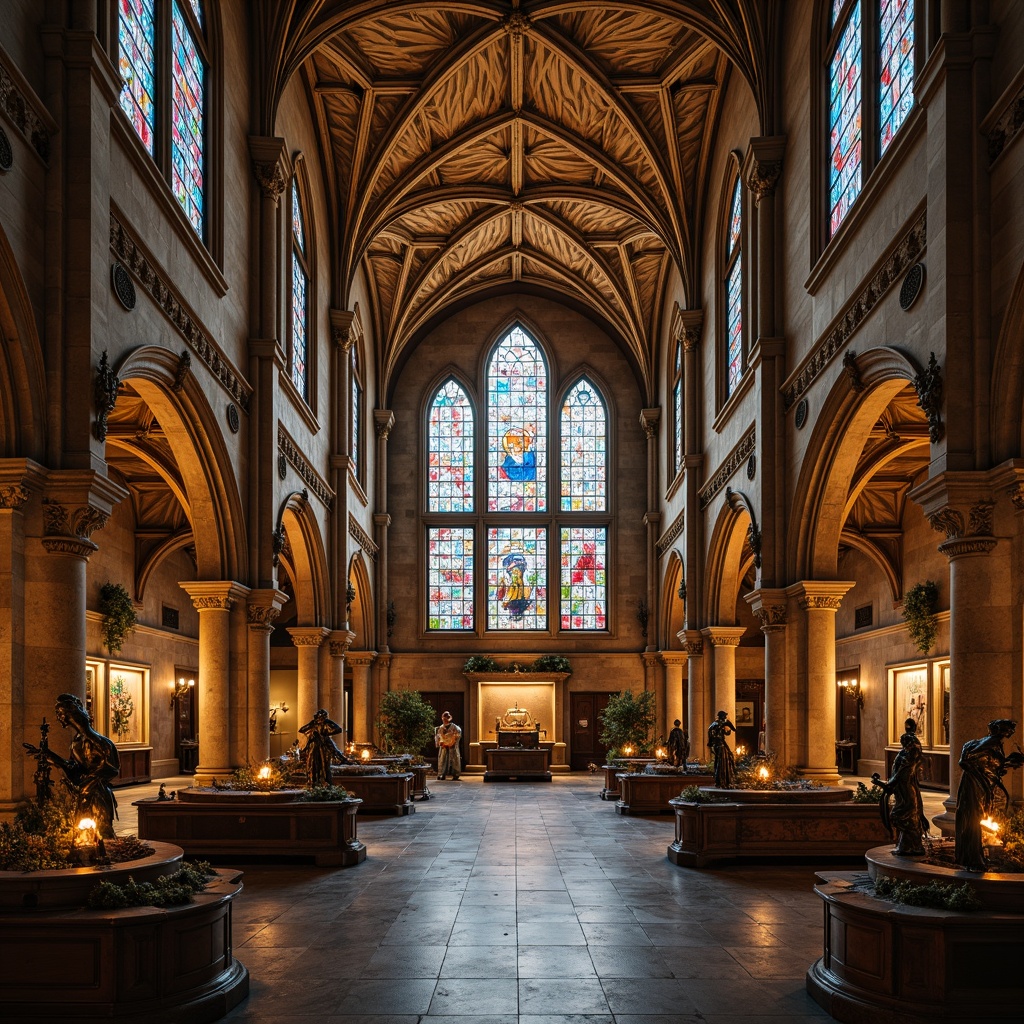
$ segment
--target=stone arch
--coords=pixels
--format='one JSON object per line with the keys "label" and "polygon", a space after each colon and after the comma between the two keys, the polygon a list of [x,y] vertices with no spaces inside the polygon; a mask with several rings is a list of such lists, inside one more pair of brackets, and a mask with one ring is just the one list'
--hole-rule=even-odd
{"label": "stone arch", "polygon": [[878,347],[856,356],[855,372],[840,374],[825,398],[811,434],[797,482],[787,541],[788,562],[787,572],[791,580],[828,580],[837,578],[839,550],[850,490],[860,457],[872,427],[897,393],[916,378],[919,371],[909,357],[895,349]]}
{"label": "stone arch", "polygon": [[31,458],[40,462],[46,462],[46,410],[47,392],[43,356],[27,289],[5,233],[0,226],[0,458],[17,456]]}
{"label": "stone arch", "polygon": [[319,526],[308,498],[302,496],[302,492],[293,492],[286,501],[281,511],[281,521],[288,541],[289,555],[287,567],[293,590],[297,623],[302,626],[328,624],[330,604],[330,577],[325,550]]}
{"label": "stone arch", "polygon": [[751,523],[750,514],[744,509],[735,509],[725,500],[715,521],[710,540],[705,572],[705,611],[704,622],[709,625],[737,625],[737,605],[741,585],[751,560],[750,554],[745,551],[748,529]]}
{"label": "stone arch", "polygon": [[1024,454],[1024,265],[1015,280],[994,351],[992,393],[990,408],[993,463],[997,464]]}
{"label": "stone arch", "polygon": [[186,352],[179,355],[158,346],[143,346],[130,352],[115,369],[119,377],[134,388],[152,410],[163,427],[187,494],[186,512],[192,526],[198,579],[241,580],[247,567],[245,521],[230,457],[222,436],[218,420],[193,372]]}
{"label": "stone arch", "polygon": [[353,649],[368,650],[373,648],[376,634],[372,592],[369,573],[362,552],[357,552],[351,557],[347,579],[352,583],[355,593],[349,614],[349,628],[355,635]]}
{"label": "stone arch", "polygon": [[679,595],[680,584],[684,578],[684,565],[682,557],[678,550],[674,549],[670,553],[666,565],[662,583],[662,596],[660,605],[662,620],[660,633],[662,650],[681,650],[682,646],[677,634],[685,628],[685,598]]}

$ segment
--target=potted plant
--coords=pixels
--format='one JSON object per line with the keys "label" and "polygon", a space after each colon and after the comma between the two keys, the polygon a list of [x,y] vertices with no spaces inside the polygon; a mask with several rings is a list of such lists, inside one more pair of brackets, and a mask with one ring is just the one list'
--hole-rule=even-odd
{"label": "potted plant", "polygon": [[104,616],[103,629],[105,643],[111,655],[118,653],[128,637],[134,631],[137,621],[133,602],[129,593],[122,585],[108,581],[100,587],[100,610]]}
{"label": "potted plant", "polygon": [[567,657],[555,655],[540,655],[533,663],[531,667],[531,671],[536,672],[546,672],[571,673],[571,665]]}
{"label": "potted plant", "polygon": [[935,612],[938,599],[938,587],[935,582],[928,580],[916,585],[906,592],[903,603],[903,615],[907,625],[910,638],[915,645],[923,654],[927,654],[934,643],[938,632],[938,624]]}
{"label": "potted plant", "polygon": [[654,691],[644,691],[638,694],[625,690],[618,694],[611,696],[605,709],[600,714],[603,730],[599,738],[604,746],[616,749],[620,756],[624,754],[627,748],[632,748],[633,756],[648,756],[652,746],[651,735],[654,729],[656,713]]}
{"label": "potted plant", "polygon": [[383,694],[380,701],[378,717],[376,723],[382,749],[390,754],[416,754],[433,738],[434,730],[435,709],[425,701],[419,691],[407,690],[392,690]]}
{"label": "potted plant", "polygon": [[470,673],[491,672],[500,671],[498,664],[494,659],[488,656],[480,655],[472,655],[466,662],[463,669],[464,673]]}

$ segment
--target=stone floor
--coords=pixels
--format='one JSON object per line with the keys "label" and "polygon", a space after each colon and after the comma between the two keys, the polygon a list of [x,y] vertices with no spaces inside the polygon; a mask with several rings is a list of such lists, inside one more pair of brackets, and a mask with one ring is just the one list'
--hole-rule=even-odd
{"label": "stone floor", "polygon": [[[623,817],[599,797],[602,776],[557,776],[551,784],[496,783],[465,776],[458,782],[432,782],[433,798],[406,818],[360,818],[359,835],[369,849],[365,863],[343,870],[300,865],[245,864],[245,887],[233,911],[235,955],[251,971],[251,996],[224,1020],[244,1024],[687,1024],[807,1024],[832,1020],[804,993],[804,973],[821,952],[822,908],[812,889],[815,867],[843,867],[841,863],[734,864],[704,871],[675,867],[665,856],[674,830],[671,817]],[[119,790],[120,832],[134,829],[133,799],[156,793],[155,785]],[[189,780],[164,780],[169,791]]]}

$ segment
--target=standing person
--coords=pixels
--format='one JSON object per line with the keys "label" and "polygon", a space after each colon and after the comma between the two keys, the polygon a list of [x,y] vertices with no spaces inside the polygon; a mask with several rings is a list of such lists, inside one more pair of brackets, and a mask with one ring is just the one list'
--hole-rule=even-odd
{"label": "standing person", "polygon": [[735,762],[733,753],[727,742],[727,736],[735,732],[735,726],[729,719],[725,711],[720,709],[715,719],[708,728],[708,745],[713,755],[715,787],[726,789],[732,788],[735,780]]}
{"label": "standing person", "polygon": [[667,743],[669,758],[673,766],[686,766],[689,749],[688,734],[681,729],[681,720],[674,720],[674,726],[669,735]]}
{"label": "standing person", "polygon": [[461,770],[461,758],[459,748],[459,743],[462,733],[461,728],[453,722],[451,714],[446,711],[442,714],[442,724],[435,729],[435,745],[438,749],[437,779],[442,780],[450,773],[453,780],[458,780]]}

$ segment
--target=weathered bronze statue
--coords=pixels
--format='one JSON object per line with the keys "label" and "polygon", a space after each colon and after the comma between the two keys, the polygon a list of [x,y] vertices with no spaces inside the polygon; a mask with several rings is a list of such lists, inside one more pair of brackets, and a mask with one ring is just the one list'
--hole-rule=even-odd
{"label": "weathered bronze statue", "polygon": [[96,822],[96,834],[101,838],[114,838],[113,821],[116,816],[116,800],[110,783],[119,773],[119,756],[116,745],[93,728],[91,716],[78,697],[72,694],[60,694],[56,700],[55,711],[57,719],[64,728],[71,727],[74,731],[68,760],[50,750],[44,736],[39,747],[27,743],[23,744],[29,754],[38,758],[43,757],[63,771],[65,784],[76,796],[76,820],[91,818]]}
{"label": "weathered bronze statue", "polygon": [[734,788],[735,778],[735,762],[733,753],[727,742],[727,736],[735,732],[735,726],[729,719],[725,711],[720,709],[715,719],[708,728],[708,745],[713,755],[715,787],[726,789]]}
{"label": "weathered bronze statue", "polygon": [[352,762],[334,743],[333,737],[343,732],[342,728],[330,718],[326,709],[319,709],[312,720],[300,728],[299,732],[307,736],[307,742],[302,752],[306,764],[307,788],[332,785],[331,767],[332,763],[347,764]]}
{"label": "weathered bronze statue", "polygon": [[681,721],[676,719],[673,728],[669,734],[667,744],[669,759],[673,766],[686,768],[690,747],[688,733],[681,728]]}
{"label": "weathered bronze statue", "polygon": [[929,832],[920,786],[920,776],[923,765],[923,754],[921,742],[916,733],[917,725],[915,719],[909,718],[905,722],[905,731],[901,739],[901,749],[894,760],[889,780],[884,782],[877,773],[872,775],[872,781],[883,789],[884,796],[880,804],[882,823],[891,832],[896,831],[897,845],[893,852],[900,856],[924,856],[923,836]]}
{"label": "weathered bronze statue", "polygon": [[955,817],[955,862],[968,870],[983,871],[987,869],[984,853],[981,822],[996,809],[997,795],[1001,791],[1005,804],[1009,804],[1009,797],[1001,780],[1008,770],[1021,767],[1024,762],[1024,754],[1018,750],[1007,755],[1003,749],[1003,740],[1012,736],[1016,728],[1016,722],[1008,719],[997,719],[989,722],[989,736],[964,743],[959,761],[963,773],[958,787]]}

